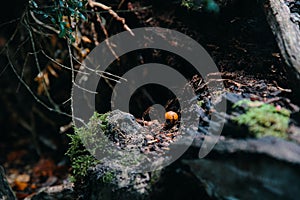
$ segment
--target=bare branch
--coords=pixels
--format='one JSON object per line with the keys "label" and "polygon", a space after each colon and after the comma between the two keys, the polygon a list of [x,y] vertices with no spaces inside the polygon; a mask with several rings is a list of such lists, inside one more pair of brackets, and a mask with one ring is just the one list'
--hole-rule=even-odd
{"label": "bare branch", "polygon": [[51,26],[48,25],[44,23],[37,19],[32,11],[29,11],[32,18],[37,24],[54,32],[57,34],[59,34],[59,30],[57,30]]}
{"label": "bare branch", "polygon": [[117,21],[120,21],[123,25],[124,29],[128,31],[133,37],[134,35],[134,33],[132,31],[125,22],[125,19],[119,16],[116,12],[111,9],[111,7],[109,7],[101,3],[93,1],[94,0],[88,0],[88,4],[92,7],[99,7],[104,10],[108,11],[110,15],[111,14]]}

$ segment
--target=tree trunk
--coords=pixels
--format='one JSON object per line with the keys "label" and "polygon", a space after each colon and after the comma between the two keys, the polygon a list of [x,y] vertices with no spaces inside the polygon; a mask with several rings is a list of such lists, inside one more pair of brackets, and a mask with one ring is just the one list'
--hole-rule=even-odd
{"label": "tree trunk", "polygon": [[0,199],[3,200],[1,199],[10,200],[15,200],[16,198],[12,190],[7,181],[4,173],[4,170],[1,165],[0,168]]}
{"label": "tree trunk", "polygon": [[268,22],[276,38],[279,48],[284,59],[288,66],[293,68],[297,70],[297,78],[300,79],[300,74],[299,76],[300,68],[300,30],[297,24],[293,23],[291,19],[292,15],[288,6],[284,2],[284,0],[266,0],[264,6]]}

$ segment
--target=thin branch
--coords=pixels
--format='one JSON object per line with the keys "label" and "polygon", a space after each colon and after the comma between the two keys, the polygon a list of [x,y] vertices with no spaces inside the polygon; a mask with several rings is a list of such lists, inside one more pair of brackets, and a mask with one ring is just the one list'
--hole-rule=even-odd
{"label": "thin branch", "polygon": [[276,81],[273,81],[273,82],[279,90],[285,92],[289,92],[289,93],[293,91],[290,89],[286,89],[279,86]]}
{"label": "thin branch", "polygon": [[25,87],[30,93],[36,101],[45,107],[49,110],[51,111],[55,111],[54,109],[48,106],[37,97],[30,88],[25,82],[19,75],[16,70],[13,64],[9,55],[9,54],[8,50],[6,56],[7,57],[9,64],[9,65],[18,79]]}
{"label": "thin branch", "polygon": [[[80,121],[82,123],[87,127],[87,125],[84,121],[84,120],[81,119],[76,117],[74,114],[73,102],[74,90],[71,90],[71,99],[70,97],[71,103],[71,107],[72,119],[76,119]],[[72,56],[73,58],[71,50],[70,41],[68,40],[67,42],[68,50],[70,61],[71,68],[74,69],[73,61]],[[74,70],[70,71],[72,72],[71,79],[72,79],[72,83],[75,85],[76,85],[75,82],[75,75]]]}
{"label": "thin branch", "polygon": [[99,7],[104,10],[108,11],[110,15],[118,21],[120,21],[123,25],[124,29],[128,31],[133,37],[134,35],[134,33],[132,31],[125,22],[125,19],[119,16],[116,12],[111,9],[111,7],[109,7],[101,3],[93,1],[94,0],[88,0],[88,4],[92,7],[97,6],[95,7]]}
{"label": "thin branch", "polygon": [[[54,59],[48,55],[46,54],[44,50],[41,50],[41,53],[52,62],[63,68],[67,69],[68,70],[72,70],[71,68],[64,65],[58,62]],[[73,69],[75,72],[80,73],[87,75],[89,75],[88,73],[80,71],[80,70]]]}
{"label": "thin branch", "polygon": [[29,11],[32,18],[37,24],[41,26],[54,32],[57,34],[59,34],[59,30],[57,30],[51,26],[48,25],[44,23],[37,19],[32,11]]}
{"label": "thin branch", "polygon": [[17,18],[3,23],[1,25],[0,23],[0,27],[13,23],[20,20],[22,18]]}
{"label": "thin branch", "polygon": [[[56,110],[60,111],[59,106],[55,103],[51,97],[47,87],[44,79],[42,79],[42,83],[45,90],[46,95],[50,103],[53,105]],[[35,42],[31,31],[30,28],[31,27],[26,27],[27,31],[28,29],[29,34],[32,47],[34,53],[35,52],[36,52]],[[43,71],[41,69],[37,55],[38,54],[34,54],[35,62],[38,70],[39,72]],[[25,23],[27,26],[26,22]]]}
{"label": "thin branch", "polygon": [[118,9],[120,9],[123,4],[124,4],[125,0],[121,0],[121,1],[118,6]]}
{"label": "thin branch", "polygon": [[118,61],[121,59],[119,58],[114,50],[111,45],[109,41],[109,38],[108,33],[105,27],[102,22],[101,17],[100,19],[99,15],[97,15],[97,21],[98,21],[100,25],[102,30],[103,30],[103,34],[104,33],[106,38],[105,42],[108,47],[109,48],[111,52]]}
{"label": "thin branch", "polygon": [[[20,23],[19,23],[16,28],[14,32],[8,40],[2,50],[1,49],[0,55],[4,52],[7,47],[8,49],[9,42],[10,44],[11,40],[12,42],[17,33],[19,29],[19,26],[22,24]],[[25,15],[25,12],[24,12],[21,17],[20,19],[22,19],[19,21],[22,21]]]}
{"label": "thin branch", "polygon": [[[95,70],[91,68],[90,68],[81,62],[74,56],[73,55],[73,59],[79,64],[92,72],[93,72],[100,76],[101,77],[114,81],[119,83],[119,81],[117,80],[116,79],[123,79],[121,80],[127,81],[127,79],[111,73],[105,71],[99,70],[95,69],[97,70]],[[114,79],[106,76],[103,74],[106,74],[115,78],[117,78],[115,79]],[[89,73],[86,74],[89,75]]]}
{"label": "thin branch", "polygon": [[202,85],[198,88],[197,89],[197,90],[202,89],[206,86],[210,84],[212,82],[222,82],[227,81],[234,84],[239,88],[243,86],[248,86],[237,82],[230,79],[209,79],[206,83]]}

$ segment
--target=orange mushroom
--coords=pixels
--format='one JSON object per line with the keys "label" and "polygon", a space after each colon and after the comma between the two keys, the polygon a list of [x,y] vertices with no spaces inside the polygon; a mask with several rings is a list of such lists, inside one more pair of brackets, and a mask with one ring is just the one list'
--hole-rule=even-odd
{"label": "orange mushroom", "polygon": [[171,126],[175,125],[175,124],[178,120],[178,114],[175,112],[173,111],[169,111],[165,113],[166,126]]}

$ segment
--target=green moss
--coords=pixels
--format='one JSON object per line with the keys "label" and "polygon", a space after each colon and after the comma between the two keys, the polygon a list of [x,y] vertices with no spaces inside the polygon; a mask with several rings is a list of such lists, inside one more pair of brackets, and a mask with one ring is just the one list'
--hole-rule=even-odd
{"label": "green moss", "polygon": [[157,170],[152,172],[151,173],[151,177],[150,182],[151,186],[154,186],[160,179],[162,171],[161,170]]}
{"label": "green moss", "polygon": [[[72,178],[74,181],[83,177],[87,174],[88,168],[94,166],[100,162],[87,150],[83,144],[83,140],[85,144],[96,144],[97,140],[98,129],[101,128],[105,132],[107,128],[107,123],[106,119],[108,114],[102,114],[94,113],[90,120],[88,124],[88,128],[86,127],[82,127],[78,128],[74,127],[74,134],[69,134],[70,140],[71,138],[70,146],[66,154],[70,157],[73,177]],[[103,143],[99,142],[92,151],[96,151],[96,149]]]}
{"label": "green moss", "polygon": [[189,9],[193,8],[195,5],[194,0],[182,0],[181,5]]}
{"label": "green moss", "polygon": [[201,101],[197,101],[197,105],[200,107],[202,107],[203,103],[204,105],[204,100],[199,100]]}
{"label": "green moss", "polygon": [[110,183],[114,180],[115,176],[115,174],[113,172],[109,171],[105,173],[102,177],[102,181],[105,183]]}
{"label": "green moss", "polygon": [[202,8],[207,12],[218,13],[220,9],[217,3],[213,0],[202,0],[201,2],[194,0],[181,0],[181,6],[185,7],[192,10],[198,10]]}
{"label": "green moss", "polygon": [[251,134],[256,137],[273,136],[283,138],[287,138],[287,132],[289,121],[290,111],[284,108],[278,109],[273,105],[264,103],[263,102],[246,100],[242,100],[238,102],[232,107],[239,107],[243,106],[246,112],[243,114],[233,118],[239,125],[244,125],[248,126]]}

